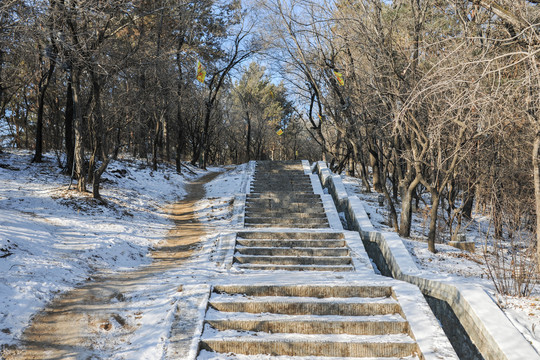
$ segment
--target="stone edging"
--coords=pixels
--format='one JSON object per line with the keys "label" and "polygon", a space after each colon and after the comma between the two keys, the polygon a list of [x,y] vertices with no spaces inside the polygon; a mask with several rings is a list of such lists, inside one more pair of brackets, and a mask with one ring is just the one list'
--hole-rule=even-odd
{"label": "stone edging", "polygon": [[446,302],[452,309],[463,327],[484,358],[490,360],[507,360],[540,359],[540,356],[531,345],[513,325],[488,294],[479,285],[453,283],[451,278],[446,278],[432,272],[418,269],[397,233],[379,232],[373,226],[361,202],[357,196],[348,196],[340,177],[331,173],[324,162],[317,162],[312,169],[319,177],[323,187],[328,189],[339,211],[344,212],[351,229],[359,232],[363,241],[376,243],[380,249],[385,260],[394,278],[405,281],[418,286],[423,294]]}

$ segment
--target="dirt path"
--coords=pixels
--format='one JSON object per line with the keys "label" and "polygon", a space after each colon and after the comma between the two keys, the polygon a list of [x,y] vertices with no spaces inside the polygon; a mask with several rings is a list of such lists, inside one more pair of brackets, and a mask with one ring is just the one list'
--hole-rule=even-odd
{"label": "dirt path", "polygon": [[176,225],[152,253],[153,263],[134,271],[109,275],[95,275],[95,280],[58,297],[33,319],[32,323],[23,334],[23,349],[16,350],[4,355],[7,360],[50,359],[92,359],[92,349],[100,333],[99,329],[106,329],[111,325],[108,319],[113,318],[122,326],[128,326],[120,316],[115,316],[115,311],[123,306],[123,295],[158,274],[180,265],[190,256],[205,232],[204,226],[196,218],[194,212],[194,203],[205,196],[204,184],[215,178],[220,173],[210,173],[193,183],[187,185],[187,198],[171,206],[170,215]]}

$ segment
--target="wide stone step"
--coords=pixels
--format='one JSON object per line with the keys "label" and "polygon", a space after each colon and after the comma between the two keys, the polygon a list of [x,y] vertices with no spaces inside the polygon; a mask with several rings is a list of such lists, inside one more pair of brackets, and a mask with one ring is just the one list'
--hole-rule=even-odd
{"label": "wide stone step", "polygon": [[236,252],[242,255],[285,256],[349,256],[350,252],[348,248],[300,248],[278,247],[268,248],[270,247],[242,247],[236,247]]}
{"label": "wide stone step", "polygon": [[[230,353],[226,354],[222,354],[216,353],[212,351],[203,350],[201,350],[197,359],[204,360],[246,360],[246,355],[237,355]],[[344,360],[344,357],[310,356],[308,358],[304,357],[289,357],[289,360]],[[277,356],[268,355],[264,355],[264,360],[284,360],[283,356],[275,355]],[[404,357],[384,357],[384,360],[404,360]],[[347,357],[346,360],[365,360],[365,358],[357,357]],[[418,360],[420,359],[416,356],[405,357],[405,360]],[[374,360],[372,357],[370,360]]]}
{"label": "wide stone step", "polygon": [[280,232],[266,231],[243,231],[237,233],[237,237],[245,239],[271,239],[276,240],[280,239],[309,240],[322,240],[335,239],[344,240],[344,234],[340,232],[325,232],[293,231]]}
{"label": "wide stone step", "polygon": [[247,228],[284,228],[313,229],[326,229],[330,227],[328,223],[324,224],[289,224],[291,225],[275,224],[268,223],[252,224],[248,223],[244,225]]}
{"label": "wide stone step", "polygon": [[250,192],[256,192],[273,191],[277,192],[278,191],[283,191],[284,193],[288,193],[302,191],[313,191],[311,185],[307,186],[298,186],[278,185],[277,185],[269,187],[270,186],[255,186],[250,188]]}
{"label": "wide stone step", "polygon": [[308,199],[312,201],[320,201],[321,198],[320,195],[312,194],[291,194],[287,192],[283,192],[282,194],[277,193],[267,194],[251,194],[246,196],[246,199],[250,201],[251,200],[287,200],[304,199]]}
{"label": "wide stone step", "polygon": [[296,199],[246,199],[246,206],[273,207],[286,207],[303,206],[310,205],[308,206],[317,205],[323,206],[321,199],[307,199],[303,200],[303,199],[298,198]]}
{"label": "wide stone step", "polygon": [[245,224],[256,224],[260,223],[269,224],[280,224],[284,225],[295,224],[304,224],[308,225],[313,224],[313,225],[322,224],[328,224],[326,216],[324,217],[314,217],[294,218],[284,217],[286,218],[280,217],[277,218],[273,217],[265,217],[257,216],[259,217],[252,216],[250,217],[246,217],[244,221]]}
{"label": "wide stone step", "polygon": [[323,298],[389,298],[393,296],[393,291],[390,286],[372,285],[357,286],[343,285],[253,285],[231,284],[225,285],[217,285],[213,287],[213,293],[218,294],[239,295],[260,297],[265,296]]}
{"label": "wide stone step", "polygon": [[358,316],[395,314],[400,313],[401,308],[397,302],[390,298],[325,298],[321,299],[317,298],[279,297],[263,297],[247,298],[243,296],[231,296],[213,295],[209,303],[210,307],[218,311],[227,312],[268,313],[294,315],[325,315]]}
{"label": "wide stone step", "polygon": [[332,335],[286,334],[264,334],[264,336],[252,336],[254,334],[230,331],[226,334],[213,330],[208,326],[203,334],[201,341],[201,349],[223,353],[230,353],[250,355],[266,354],[277,355],[302,356],[362,357],[404,357],[411,356],[419,351],[415,342],[408,336],[403,334],[395,335],[379,335],[375,336],[363,335]]}
{"label": "wide stone step", "polygon": [[274,333],[330,334],[373,335],[380,335],[409,333],[409,328],[408,324],[400,315],[363,316],[353,317],[329,316],[297,315],[263,314],[237,313],[224,313],[211,310],[207,313],[206,322],[215,329],[221,331],[233,329],[243,331]]}
{"label": "wide stone step", "polygon": [[302,184],[311,185],[311,181],[310,177],[306,175],[295,177],[277,177],[273,176],[269,177],[259,176],[255,176],[253,180],[254,183],[268,184],[272,185],[287,184]]}
{"label": "wide stone step", "polygon": [[271,209],[257,208],[259,209],[254,209],[245,211],[246,218],[251,217],[270,217],[268,218],[288,216],[292,218],[327,218],[326,213],[321,209],[315,209],[309,208],[304,210],[307,210],[303,212],[292,212],[288,209],[273,210]]}
{"label": "wide stone step", "polygon": [[354,267],[351,265],[286,265],[264,264],[235,264],[238,269],[258,271],[317,271],[340,272],[345,272],[354,271]]}
{"label": "wide stone step", "polygon": [[299,197],[303,197],[315,199],[320,198],[320,194],[315,194],[311,191],[300,192],[292,193],[292,194],[285,191],[274,191],[270,192],[263,192],[246,194],[247,198],[280,198],[287,197],[292,198]]}
{"label": "wide stone step", "polygon": [[324,207],[322,203],[318,203],[310,204],[309,203],[303,204],[298,203],[292,206],[291,205],[283,206],[279,204],[260,204],[246,203],[246,212],[261,212],[270,211],[275,212],[304,213],[325,213]]}
{"label": "wide stone step", "polygon": [[247,239],[237,238],[236,243],[244,247],[252,247],[259,248],[263,247],[274,248],[337,248],[343,248],[347,245],[345,240],[337,240],[333,239],[323,240],[299,240],[277,239]]}
{"label": "wide stone step", "polygon": [[348,256],[341,257],[321,256],[317,257],[313,256],[268,256],[246,255],[234,255],[234,261],[243,264],[249,263],[250,264],[265,264],[288,265],[346,265],[351,263],[351,258]]}

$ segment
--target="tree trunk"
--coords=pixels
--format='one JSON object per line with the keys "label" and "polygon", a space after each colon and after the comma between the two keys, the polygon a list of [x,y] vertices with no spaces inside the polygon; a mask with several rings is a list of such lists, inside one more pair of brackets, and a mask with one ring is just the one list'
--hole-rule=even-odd
{"label": "tree trunk", "polygon": [[44,104],[46,92],[55,69],[55,65],[54,61],[50,61],[49,69],[46,75],[41,78],[39,83],[38,108],[37,115],[36,132],[36,136],[35,153],[32,162],[36,162],[38,163],[42,161],[43,145],[43,126]]}
{"label": "tree trunk", "polygon": [[440,195],[437,190],[433,189],[431,192],[431,201],[430,220],[428,236],[428,250],[433,253],[436,253],[435,242],[437,230],[437,226],[438,210],[440,199]]}
{"label": "tree trunk", "polygon": [[[93,127],[94,135],[94,139],[93,143],[94,147],[92,156],[93,160],[92,167],[92,193],[94,199],[101,199],[99,190],[102,174],[106,169],[110,160],[107,153],[105,141],[105,131],[103,124],[103,116],[101,106],[101,86],[99,76],[94,73],[91,75],[92,81],[92,88],[95,105],[93,113],[94,122]],[[100,153],[102,162],[100,166],[96,169],[97,158]]]}
{"label": "tree trunk", "polygon": [[462,215],[465,219],[470,220],[472,219],[472,211],[474,202],[475,194],[475,188],[473,187],[469,187],[468,189],[464,191],[464,203],[462,211]]}
{"label": "tree trunk", "polygon": [[402,208],[401,213],[399,231],[399,235],[403,237],[410,237],[411,228],[412,224],[412,207],[413,195],[415,190],[419,183],[419,179],[415,178],[414,180],[407,184],[403,184],[403,194],[401,208]]}
{"label": "tree trunk", "polygon": [[360,172],[364,190],[367,193],[371,193],[371,186],[368,179],[368,171],[367,171],[365,163],[362,161],[360,161]]}
{"label": "tree trunk", "polygon": [[83,119],[79,96],[80,92],[80,87],[79,70],[75,69],[72,74],[73,90],[74,121],[74,132],[75,138],[74,151],[74,155],[76,167],[76,177],[78,182],[77,186],[77,190],[81,192],[86,191],[86,172],[84,154],[84,145],[83,140],[84,128]]}
{"label": "tree trunk", "polygon": [[178,125],[177,143],[176,148],[176,170],[179,175],[182,172],[181,167],[181,156],[184,144],[183,124],[180,105],[178,105],[177,119]]}
{"label": "tree trunk", "polygon": [[533,162],[534,180],[535,203],[536,209],[536,236],[537,262],[540,272],[540,132],[537,132],[534,140],[532,158]]}
{"label": "tree trunk", "polygon": [[181,172],[181,155],[183,150],[184,144],[184,123],[182,113],[182,83],[183,77],[182,66],[181,53],[184,41],[184,39],[181,35],[177,46],[176,61],[179,74],[178,78],[177,89],[177,117],[176,117],[178,133],[177,135],[176,154],[176,170],[179,175]]}
{"label": "tree trunk", "polygon": [[251,119],[249,113],[250,112],[246,112],[247,126],[246,146],[246,162],[248,162],[252,159],[250,157],[251,139]]}
{"label": "tree trunk", "polygon": [[71,172],[73,167],[74,155],[73,130],[74,112],[73,96],[72,83],[72,77],[70,73],[68,80],[66,95],[66,104],[64,124],[65,138],[66,154],[67,160],[66,165],[65,172],[71,174]]}
{"label": "tree trunk", "polygon": [[381,193],[383,192],[383,188],[382,179],[380,172],[379,160],[377,156],[372,152],[370,150],[370,163],[372,168],[373,178],[373,189],[378,192]]}
{"label": "tree trunk", "polygon": [[[208,144],[207,142],[209,137],[209,126],[211,115],[212,104],[211,100],[206,102],[206,108],[202,138],[201,142],[194,153],[194,154],[191,162],[194,166],[202,154],[206,155]],[[204,156],[202,168],[205,169],[206,167],[206,156]]]}
{"label": "tree trunk", "polygon": [[159,141],[161,130],[161,118],[156,118],[156,126],[154,130],[154,134],[152,152],[152,167],[154,171],[157,171],[158,166],[157,165],[158,159],[158,155]]}

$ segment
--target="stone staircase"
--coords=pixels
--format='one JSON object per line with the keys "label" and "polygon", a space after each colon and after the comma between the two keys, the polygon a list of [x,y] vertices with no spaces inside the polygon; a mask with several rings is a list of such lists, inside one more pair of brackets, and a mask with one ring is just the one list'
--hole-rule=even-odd
{"label": "stone staircase", "polygon": [[316,271],[354,271],[349,249],[342,233],[334,232],[261,232],[246,231],[237,233],[234,259],[235,266],[241,269],[258,270],[293,270]]}
{"label": "stone staircase", "polygon": [[[312,181],[302,162],[258,162],[251,187],[251,193],[246,196],[244,229],[236,232],[236,240],[231,244],[232,272],[210,291],[199,346],[198,360],[296,359],[301,360],[317,360],[370,358],[385,359],[457,359],[449,351],[442,358],[429,348],[429,357],[421,351],[435,338],[440,339],[442,330],[432,332],[429,323],[408,322],[406,317],[413,318],[420,312],[429,313],[429,308],[418,290],[416,295],[411,295],[410,289],[403,293],[403,286],[375,275],[359,237],[338,229],[339,218],[333,204],[329,205],[325,197]],[[418,342],[414,334],[419,329],[423,337]],[[446,343],[437,340],[434,348]],[[429,340],[424,338],[429,331]]]}
{"label": "stone staircase", "polygon": [[321,228],[328,228],[329,224],[320,195],[313,194],[313,189],[309,175],[305,175],[301,162],[258,162],[251,189],[251,193],[246,196],[245,228],[307,228],[314,229]]}
{"label": "stone staircase", "polygon": [[418,347],[411,335],[408,323],[403,317],[400,305],[394,298],[392,288],[388,286],[326,286],[308,285],[284,286],[247,285],[225,285],[214,287],[209,302],[201,344],[201,358],[209,353],[257,355],[262,354],[277,356],[307,356],[359,358],[364,357],[392,358],[415,357],[419,352]]}

